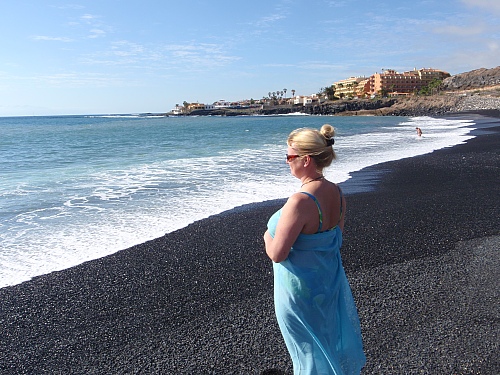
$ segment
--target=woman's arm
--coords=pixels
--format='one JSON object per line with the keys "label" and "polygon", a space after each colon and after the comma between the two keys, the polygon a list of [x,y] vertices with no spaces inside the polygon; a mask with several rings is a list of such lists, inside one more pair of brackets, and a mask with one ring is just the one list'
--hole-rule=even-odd
{"label": "woman's arm", "polygon": [[264,237],[266,252],[270,259],[277,263],[286,259],[293,244],[304,227],[307,217],[304,212],[307,196],[300,194],[294,194],[288,199],[287,203],[283,206],[281,215],[277,225],[274,238],[273,239],[267,230]]}

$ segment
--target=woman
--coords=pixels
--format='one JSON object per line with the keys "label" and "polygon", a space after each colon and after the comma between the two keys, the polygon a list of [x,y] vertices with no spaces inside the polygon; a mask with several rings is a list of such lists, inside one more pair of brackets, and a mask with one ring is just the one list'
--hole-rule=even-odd
{"label": "woman", "polygon": [[323,169],[331,164],[335,156],[333,149],[334,128],[326,124],[319,130],[304,128],[293,131],[288,138],[287,160],[292,174],[301,181],[301,190],[290,197],[284,206],[270,218],[264,238],[267,254],[273,262],[275,311],[280,328],[293,362],[294,374],[359,374],[365,362],[361,339],[360,326],[356,308],[342,264],[340,254],[345,216],[345,200],[339,187],[324,178]]}

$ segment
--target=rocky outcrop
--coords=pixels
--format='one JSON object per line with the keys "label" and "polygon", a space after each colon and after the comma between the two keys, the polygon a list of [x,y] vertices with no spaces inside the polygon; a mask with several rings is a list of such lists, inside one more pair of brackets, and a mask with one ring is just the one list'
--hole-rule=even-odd
{"label": "rocky outcrop", "polygon": [[469,72],[461,73],[445,79],[443,82],[442,86],[444,90],[468,90],[481,88],[482,89],[489,87],[500,86],[500,66],[490,69],[481,68]]}
{"label": "rocky outcrop", "polygon": [[345,103],[340,103],[336,105],[325,105],[320,109],[309,109],[311,114],[350,116],[355,115],[361,116],[365,115],[380,116],[442,116],[447,114],[468,111],[495,110],[500,110],[500,97],[486,96],[477,94],[471,95],[443,94],[438,95],[411,97],[401,99],[391,99],[391,101],[373,101],[371,105],[363,108]]}
{"label": "rocky outcrop", "polygon": [[473,111],[490,110],[500,110],[500,97],[488,97],[477,95],[463,97],[463,98],[456,106],[453,110],[455,112]]}
{"label": "rocky outcrop", "polygon": [[254,108],[241,108],[237,109],[227,108],[219,108],[221,109],[201,110],[194,110],[189,113],[190,116],[236,116],[249,115],[253,115],[259,112],[259,110]]}
{"label": "rocky outcrop", "polygon": [[305,107],[300,111],[302,112],[314,115],[329,115],[350,116],[354,115],[363,116],[417,116],[432,115],[436,116],[443,115],[450,112],[456,112],[460,102],[464,100],[464,96],[440,94],[442,95],[412,97],[404,98],[394,98],[375,100],[360,100],[338,101],[309,107]]}
{"label": "rocky outcrop", "polygon": [[364,116],[438,116],[454,113],[468,111],[493,110],[500,110],[500,97],[476,94],[448,94],[442,93],[437,95],[427,96],[413,96],[405,98],[392,98],[373,100],[366,99],[362,100],[351,100],[328,102],[310,106],[279,106],[261,109],[226,109],[206,111],[201,110],[193,111],[191,115],[233,116],[250,115],[277,115],[298,112],[313,115]]}
{"label": "rocky outcrop", "polygon": [[302,112],[314,115],[333,115],[346,112],[353,112],[371,110],[375,110],[390,107],[398,101],[393,98],[388,98],[386,99],[381,99],[373,100],[367,99],[338,101],[334,102],[328,102],[323,104],[307,106],[303,108]]}
{"label": "rocky outcrop", "polygon": [[190,115],[206,116],[204,115],[221,116],[252,115],[258,114],[263,115],[276,115],[300,112],[313,115],[330,115],[367,110],[374,110],[389,107],[395,104],[397,100],[393,98],[387,98],[383,99],[378,99],[342,100],[332,101],[320,104],[303,106],[302,105],[286,106],[276,106],[260,108],[234,109],[197,110],[190,112]]}
{"label": "rocky outcrop", "polygon": [[368,115],[391,116],[442,116],[447,114],[470,111],[474,111],[493,110],[500,111],[500,97],[496,97],[477,95],[459,95],[441,94],[432,96],[418,97],[412,97],[404,99],[399,99],[393,106],[367,111],[345,112],[340,115]]}
{"label": "rocky outcrop", "polygon": [[436,116],[443,115],[451,111],[455,111],[456,106],[463,100],[463,97],[452,95],[435,95],[431,96],[423,96],[411,97],[400,99],[392,106],[390,108],[382,109],[380,115],[406,116],[419,116],[432,115]]}

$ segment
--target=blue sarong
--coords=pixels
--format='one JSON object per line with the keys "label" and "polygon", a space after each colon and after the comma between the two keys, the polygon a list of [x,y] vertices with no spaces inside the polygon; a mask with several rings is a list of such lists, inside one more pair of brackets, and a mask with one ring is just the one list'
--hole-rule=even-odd
{"label": "blue sarong", "polygon": [[[318,374],[329,374],[342,375],[359,374],[366,361],[363,350],[360,325],[357,311],[348,281],[343,268],[340,253],[342,241],[342,232],[338,226],[330,230],[313,234],[300,234],[290,251],[288,258],[279,263],[273,263],[274,277],[274,296],[276,317],[285,342],[292,359],[295,375]],[[268,223],[269,234],[274,237],[277,223],[281,214],[281,209],[271,217]]]}

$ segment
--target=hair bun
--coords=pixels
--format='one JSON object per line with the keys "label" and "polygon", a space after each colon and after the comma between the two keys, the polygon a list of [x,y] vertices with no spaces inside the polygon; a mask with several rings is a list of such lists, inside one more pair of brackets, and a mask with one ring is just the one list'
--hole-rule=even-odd
{"label": "hair bun", "polygon": [[331,138],[335,135],[335,131],[334,127],[329,124],[325,124],[321,127],[320,132],[327,140]]}

